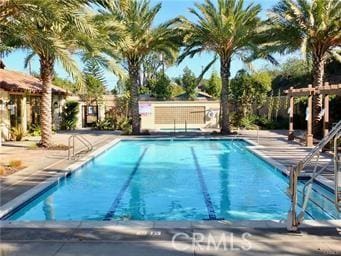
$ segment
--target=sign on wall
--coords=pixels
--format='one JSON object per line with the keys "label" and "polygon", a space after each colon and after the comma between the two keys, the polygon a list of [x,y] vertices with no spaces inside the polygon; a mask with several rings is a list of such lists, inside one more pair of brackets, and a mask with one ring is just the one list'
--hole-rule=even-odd
{"label": "sign on wall", "polygon": [[152,104],[150,103],[139,103],[139,114],[142,116],[147,116],[152,114]]}

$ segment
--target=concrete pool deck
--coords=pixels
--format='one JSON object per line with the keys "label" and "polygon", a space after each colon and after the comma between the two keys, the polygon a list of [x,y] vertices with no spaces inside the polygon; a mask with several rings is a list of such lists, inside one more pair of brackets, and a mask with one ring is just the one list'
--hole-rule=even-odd
{"label": "concrete pool deck", "polygon": [[103,256],[120,255],[128,256],[133,255],[222,255],[305,255],[309,256],[318,255],[341,255],[341,226],[339,221],[321,222],[307,221],[302,227],[299,233],[287,233],[284,227],[284,223],[273,221],[244,221],[230,223],[226,221],[168,222],[133,221],[129,222],[52,222],[18,223],[2,222],[0,251],[0,256],[25,255],[44,256],[89,255]]}
{"label": "concrete pool deck", "polygon": [[[1,221],[0,246],[0,256],[15,255],[146,255],[299,255],[341,255],[341,239],[340,235],[341,223],[337,221],[320,222],[308,221],[302,226],[301,233],[286,233],[285,223],[276,221],[247,221],[231,223],[227,221],[185,222],[170,222],[166,221],[154,222],[140,222],[136,221],[120,222],[93,222],[89,221],[79,222],[17,222]],[[65,159],[67,152],[49,152],[38,150],[30,151],[20,148],[11,149],[9,153],[0,148],[0,153],[6,156],[12,156],[30,161],[30,167],[7,177],[1,179],[0,197],[2,206],[12,202],[31,189],[36,187],[48,180],[65,174],[69,171],[70,165],[80,165],[83,161],[73,162]],[[284,166],[290,165],[301,159],[310,150],[295,143],[287,143],[285,133],[279,132],[260,131],[258,137],[255,131],[243,131],[241,137],[257,142],[259,137],[258,152]],[[223,234],[236,234],[235,241],[240,245],[244,241],[240,235],[246,232],[251,234],[252,247],[249,251],[241,250],[231,250],[231,240],[229,236],[224,240],[227,244],[224,248],[206,247],[199,244],[192,245],[193,237],[197,233],[203,234],[204,244],[210,235],[216,238],[217,244]],[[82,131],[95,145],[95,150],[101,150],[109,145],[118,135],[108,132]],[[175,249],[171,240],[176,233],[186,233],[185,239],[175,242],[180,244],[185,243],[187,249],[183,251]],[[58,141],[64,144],[70,134],[57,134]],[[322,155],[323,160],[330,161],[327,155]],[[326,178],[331,180],[331,175]]]}

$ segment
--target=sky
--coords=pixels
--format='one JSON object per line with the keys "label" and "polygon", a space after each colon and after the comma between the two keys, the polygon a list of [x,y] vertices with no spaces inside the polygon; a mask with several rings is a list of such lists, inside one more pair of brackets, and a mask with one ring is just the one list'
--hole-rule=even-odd
{"label": "sky", "polygon": [[[195,2],[202,2],[202,0],[151,0],[151,4],[153,5],[160,2],[162,3],[162,7],[155,21],[155,25],[161,23],[177,16],[182,15],[192,20],[194,18],[188,11],[189,8],[193,6]],[[212,60],[213,55],[208,53],[192,58],[187,58],[178,66],[169,67],[165,72],[172,78],[177,77],[182,74],[183,69],[187,66],[198,76],[201,72],[203,67],[207,65]],[[27,53],[22,50],[17,50],[4,59],[7,69],[20,71],[28,73],[28,69],[24,69],[24,60]],[[272,7],[276,2],[276,0],[245,0],[245,5],[253,2],[262,6],[262,11],[260,15],[262,18],[266,18],[266,11]],[[106,86],[110,89],[116,86],[117,78],[109,71],[105,71]],[[246,67],[239,59],[235,58],[232,60],[231,71],[232,76],[236,74],[237,71]],[[265,61],[258,60],[253,63],[253,67],[256,69],[271,65]],[[61,66],[57,64],[55,68],[58,75],[65,78],[69,78],[69,75],[65,72]],[[209,77],[213,71],[220,71],[219,61],[216,61],[215,65],[206,73],[205,78]],[[31,66],[33,71],[38,72],[39,70],[39,62],[36,57],[33,61]],[[280,63],[286,59],[286,56],[276,56],[276,58]],[[78,61],[78,62],[81,69],[83,64]]]}

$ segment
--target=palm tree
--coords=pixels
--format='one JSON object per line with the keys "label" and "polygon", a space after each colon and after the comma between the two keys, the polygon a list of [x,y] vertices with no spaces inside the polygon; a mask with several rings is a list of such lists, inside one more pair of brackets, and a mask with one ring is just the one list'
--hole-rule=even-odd
{"label": "palm tree", "polygon": [[[27,17],[32,14],[33,16],[37,14],[35,6],[30,1],[14,0],[9,1],[0,1],[0,61],[3,64],[1,65],[4,69],[5,65],[2,59],[4,57],[14,50],[11,46],[14,42],[8,42],[13,39],[8,33],[8,26],[14,18],[17,19],[20,17]],[[5,44],[4,39],[6,42]]]}
{"label": "palm tree", "polygon": [[[341,2],[338,0],[281,0],[272,10],[269,15],[269,21],[271,28],[268,34],[273,43],[268,47],[273,51],[277,51],[281,53],[295,52],[299,48],[305,56],[312,60],[312,79],[314,87],[318,87],[323,85],[326,60],[330,55],[334,55],[341,62],[341,56],[334,50],[341,45]],[[322,106],[322,99],[320,95],[317,95],[314,100],[314,120],[315,134],[320,120],[318,116]]]}
{"label": "palm tree", "polygon": [[72,54],[82,47],[88,46],[89,38],[96,36],[96,29],[90,24],[89,10],[86,10],[85,1],[81,0],[14,0],[9,2],[13,2],[14,6],[18,4],[26,4],[35,11],[34,12],[20,13],[13,11],[12,5],[9,4],[9,9],[3,8],[0,12],[0,18],[7,16],[5,20],[6,40],[10,41],[14,47],[27,49],[31,50],[26,62],[35,55],[39,56],[40,66],[40,76],[42,84],[41,125],[42,132],[41,145],[48,148],[51,144],[52,131],[51,102],[52,93],[51,88],[55,63],[60,62],[67,72],[71,74],[76,81],[82,84],[82,74],[77,67],[76,63],[72,57]]}
{"label": "palm tree", "polygon": [[140,121],[138,105],[138,90],[140,82],[140,74],[143,61],[150,53],[161,53],[165,56],[171,56],[175,55],[180,45],[178,38],[178,32],[171,26],[175,21],[170,21],[166,23],[155,26],[155,18],[161,7],[161,3],[151,7],[149,0],[116,0],[112,2],[112,7],[105,10],[98,21],[103,24],[105,30],[108,34],[110,47],[106,50],[108,54],[121,58],[122,65],[125,65],[129,75],[130,97],[130,103],[132,123],[132,134],[140,134]]}
{"label": "palm tree", "polygon": [[[221,133],[226,134],[230,133],[229,122],[229,111],[228,107],[229,95],[229,84],[231,61],[234,55],[240,56],[242,60],[246,60],[246,54],[256,51],[257,39],[262,23],[257,16],[261,10],[261,6],[251,4],[245,7],[243,0],[218,0],[216,5],[209,0],[201,4],[197,3],[195,9],[190,9],[190,12],[196,16],[197,20],[193,22],[183,17],[180,26],[185,34],[185,49],[183,53],[179,58],[179,62],[188,56],[192,57],[206,51],[215,53],[216,58],[220,57],[220,73],[222,82],[221,99]],[[212,60],[205,69],[206,71],[216,60]]]}

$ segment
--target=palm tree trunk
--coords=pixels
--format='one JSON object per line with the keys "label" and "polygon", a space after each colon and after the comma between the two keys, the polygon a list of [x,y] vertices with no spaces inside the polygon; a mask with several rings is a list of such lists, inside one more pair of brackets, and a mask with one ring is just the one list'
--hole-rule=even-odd
{"label": "palm tree trunk", "polygon": [[42,99],[41,108],[41,147],[47,147],[51,146],[52,140],[52,113],[51,115],[52,89],[51,87],[52,83],[53,72],[54,60],[52,59],[46,59],[41,57],[40,60],[41,77],[42,83],[42,94],[41,101]]}
{"label": "palm tree trunk", "polygon": [[139,83],[139,64],[133,61],[129,61],[128,68],[129,72],[130,84],[130,99],[132,123],[132,134],[137,135],[140,133],[140,121],[139,110],[138,101],[139,97],[138,93]]}
{"label": "palm tree trunk", "polygon": [[220,73],[222,82],[221,97],[221,112],[222,110],[221,117],[221,125],[220,123],[221,129],[221,134],[228,134],[230,133],[229,120],[229,111],[228,104],[229,90],[230,66],[231,62],[231,58],[229,57],[227,58],[220,58],[220,65],[221,63]]}
{"label": "palm tree trunk", "polygon": [[[318,87],[323,86],[324,79],[325,57],[323,56],[321,57],[315,54],[313,57],[313,68],[312,72],[313,82],[313,87]],[[314,136],[319,137],[321,136],[322,129],[322,125],[320,121],[319,114],[322,108],[322,94],[318,94],[313,96],[313,132]]]}
{"label": "palm tree trunk", "polygon": [[0,69],[5,69],[6,65],[4,63],[2,59],[0,59]]}

